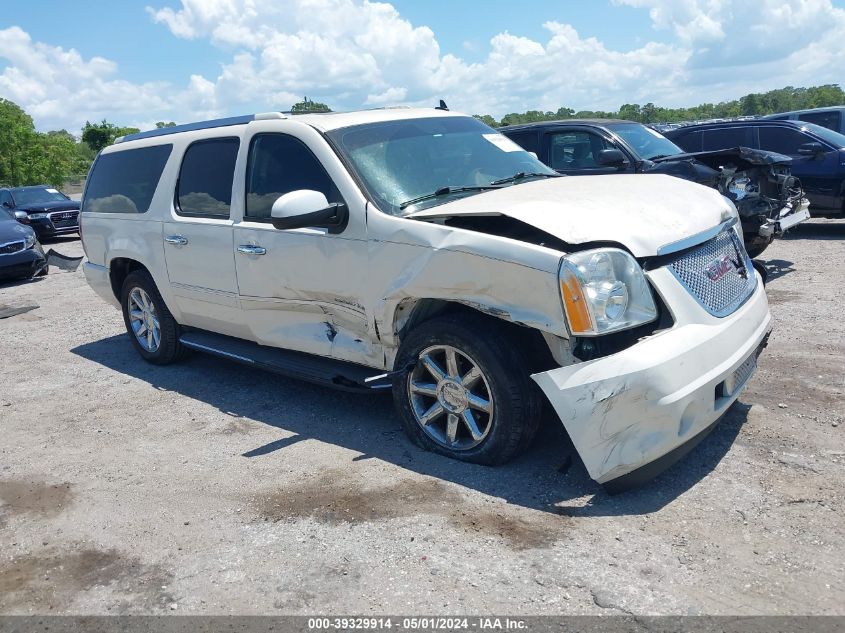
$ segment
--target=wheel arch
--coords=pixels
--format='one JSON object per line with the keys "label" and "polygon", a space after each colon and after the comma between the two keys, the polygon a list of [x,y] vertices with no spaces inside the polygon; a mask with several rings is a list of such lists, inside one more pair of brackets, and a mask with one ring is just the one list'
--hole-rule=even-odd
{"label": "wheel arch", "polygon": [[520,345],[527,353],[531,361],[532,371],[544,371],[557,366],[546,338],[540,330],[516,323],[506,318],[497,310],[478,305],[471,305],[460,301],[430,298],[409,298],[400,302],[393,314],[393,332],[399,346],[408,333],[422,324],[438,316],[467,314],[496,325],[516,344]]}

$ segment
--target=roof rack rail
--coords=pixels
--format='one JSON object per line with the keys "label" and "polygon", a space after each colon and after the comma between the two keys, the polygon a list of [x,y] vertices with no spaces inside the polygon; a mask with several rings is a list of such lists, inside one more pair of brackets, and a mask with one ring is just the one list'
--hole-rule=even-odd
{"label": "roof rack rail", "polygon": [[181,125],[159,128],[142,132],[126,135],[115,139],[115,143],[118,143],[173,134],[182,132],[246,124],[255,120],[282,119],[288,117],[280,112],[268,112],[251,115],[238,116],[191,123]]}

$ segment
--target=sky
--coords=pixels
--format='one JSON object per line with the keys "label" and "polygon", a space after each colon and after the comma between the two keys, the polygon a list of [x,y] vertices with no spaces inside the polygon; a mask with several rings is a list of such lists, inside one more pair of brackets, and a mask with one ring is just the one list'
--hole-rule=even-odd
{"label": "sky", "polygon": [[623,103],[653,103],[674,108],[721,101],[781,87],[845,83],[845,0],[544,0],[538,3],[495,0],[394,0],[390,3],[359,0],[98,0],[7,0],[0,16],[0,96],[25,108],[39,130],[66,129],[78,135],[85,121],[103,120],[148,129],[158,121],[186,122],[247,113],[288,109],[305,96],[342,110],[398,105],[432,106],[443,98],[453,111],[501,116],[530,109],[617,110]]}

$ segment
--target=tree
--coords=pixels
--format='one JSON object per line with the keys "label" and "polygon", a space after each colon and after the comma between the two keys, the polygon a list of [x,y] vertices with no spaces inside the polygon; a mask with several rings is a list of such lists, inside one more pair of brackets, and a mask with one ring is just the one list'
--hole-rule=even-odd
{"label": "tree", "polygon": [[140,131],[138,128],[128,127],[119,127],[104,120],[98,124],[92,124],[87,120],[82,130],[82,139],[93,151],[98,152],[107,146],[112,144],[118,137],[136,133]]}
{"label": "tree", "polygon": [[26,183],[30,164],[37,137],[32,119],[17,104],[5,99],[0,99],[0,184],[16,186]]}
{"label": "tree", "polygon": [[498,127],[499,123],[489,114],[481,115],[474,115],[474,117],[487,125],[491,127]]}
{"label": "tree", "polygon": [[310,100],[306,97],[303,97],[303,101],[297,103],[292,106],[291,111],[293,113],[329,112],[333,111],[326,104]]}
{"label": "tree", "polygon": [[175,127],[176,123],[172,121],[168,122],[167,122],[160,121],[155,123],[156,129],[159,129],[171,127]]}

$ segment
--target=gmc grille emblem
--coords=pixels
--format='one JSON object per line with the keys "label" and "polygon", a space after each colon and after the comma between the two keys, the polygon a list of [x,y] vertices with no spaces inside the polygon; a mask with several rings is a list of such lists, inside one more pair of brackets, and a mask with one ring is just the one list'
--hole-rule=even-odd
{"label": "gmc grille emblem", "polygon": [[705,270],[705,274],[710,280],[714,282],[719,280],[727,273],[735,267],[733,263],[728,255],[724,255],[710,264]]}

